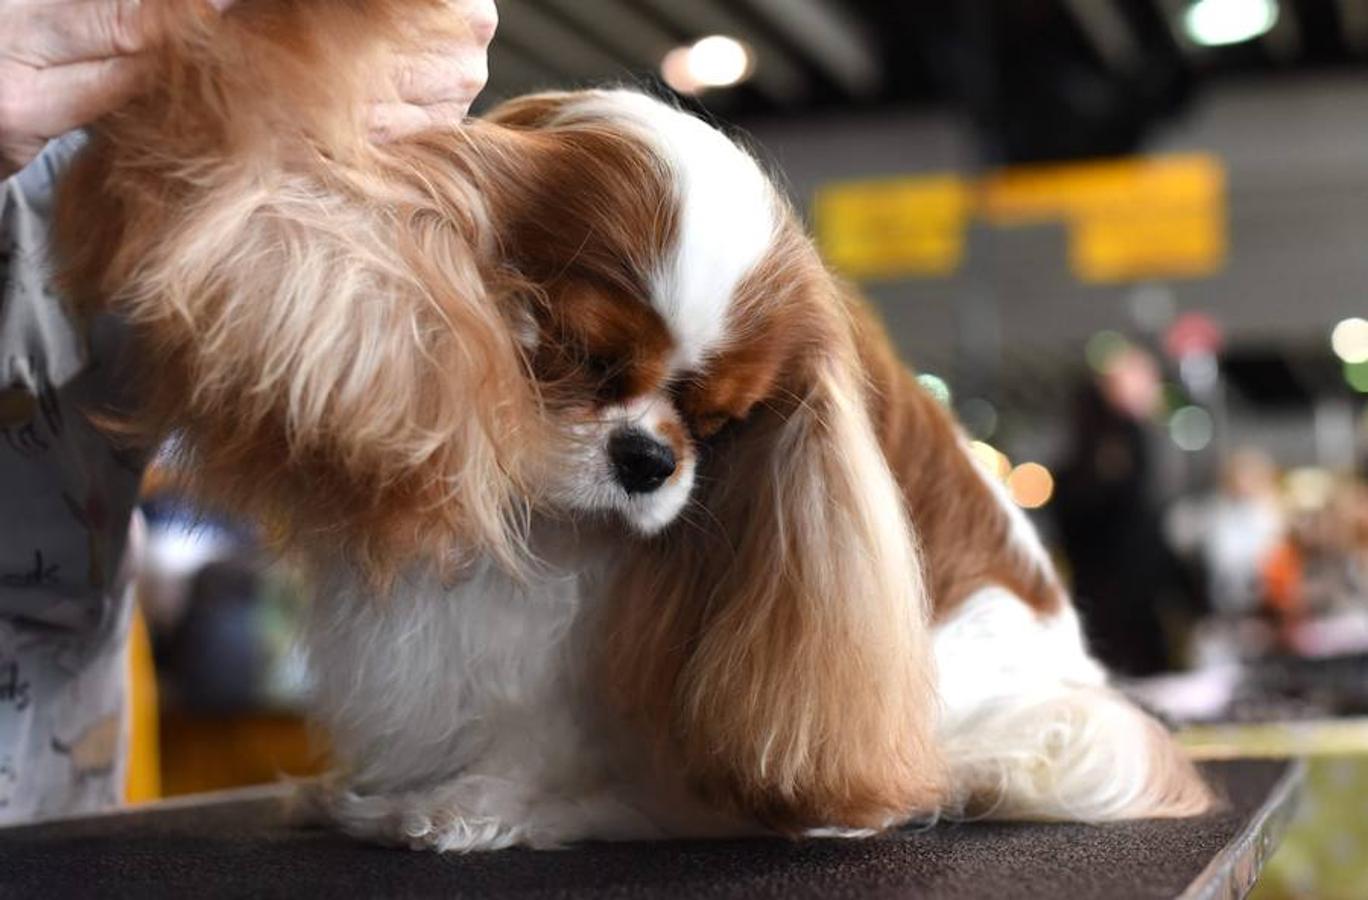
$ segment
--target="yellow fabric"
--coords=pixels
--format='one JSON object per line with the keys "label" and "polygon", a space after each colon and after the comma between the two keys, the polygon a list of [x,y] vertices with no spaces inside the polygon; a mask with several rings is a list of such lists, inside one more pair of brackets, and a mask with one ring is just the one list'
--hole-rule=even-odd
{"label": "yellow fabric", "polygon": [[161,795],[158,694],[155,669],[149,633],[141,610],[135,607],[129,642],[129,715],[130,719],[129,752],[125,784],[125,802],[140,803],[159,799]]}

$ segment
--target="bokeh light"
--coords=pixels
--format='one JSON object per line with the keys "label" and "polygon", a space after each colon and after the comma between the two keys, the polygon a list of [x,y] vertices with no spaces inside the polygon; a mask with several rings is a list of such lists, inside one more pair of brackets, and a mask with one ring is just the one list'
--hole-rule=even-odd
{"label": "bokeh light", "polygon": [[1210,414],[1204,408],[1189,405],[1176,410],[1170,418],[1169,425],[1171,439],[1180,448],[1189,452],[1199,452],[1209,446],[1214,436],[1214,423]]}
{"label": "bokeh light", "polygon": [[1294,509],[1303,510],[1313,510],[1322,508],[1327,504],[1336,487],[1334,476],[1326,470],[1316,467],[1303,467],[1290,470],[1285,477],[1286,497]]}
{"label": "bokeh light", "polygon": [[922,388],[943,406],[950,406],[952,399],[952,395],[949,385],[943,378],[931,373],[923,373],[917,376],[917,381]]}
{"label": "bokeh light", "polygon": [[1368,393],[1368,361],[1344,364],[1344,376],[1348,384],[1356,391],[1360,393]]}
{"label": "bokeh light", "polygon": [[1269,32],[1277,23],[1280,11],[1276,0],[1199,0],[1189,7],[1184,16],[1185,31],[1195,43],[1204,46],[1224,46],[1253,40]]}
{"label": "bokeh light", "polygon": [[1012,469],[1007,479],[1007,486],[1015,502],[1024,509],[1037,509],[1046,505],[1054,494],[1054,479],[1050,471],[1043,465],[1033,462],[1025,462]]}
{"label": "bokeh light", "polygon": [[992,437],[998,428],[999,415],[997,409],[991,402],[983,398],[974,397],[964,401],[959,410],[960,419],[971,434],[977,438],[986,440]]}
{"label": "bokeh light", "polygon": [[1094,371],[1103,372],[1107,370],[1111,363],[1115,359],[1130,346],[1129,340],[1123,335],[1115,331],[1105,330],[1096,333],[1088,340],[1085,349],[1085,354],[1088,364]]}
{"label": "bokeh light", "polygon": [[742,83],[753,73],[754,57],[749,47],[737,39],[722,35],[713,35],[702,38],[690,46],[677,48],[668,53],[662,63],[661,70],[662,77],[671,88],[682,94],[695,95],[709,89],[731,87]]}
{"label": "bokeh light", "polygon": [[988,443],[981,441],[974,441],[969,444],[971,454],[990,476],[999,480],[1004,480],[1012,470],[1011,462],[1006,455]]}
{"label": "bokeh light", "polygon": [[1359,363],[1368,362],[1368,320],[1356,317],[1343,320],[1334,327],[1331,334],[1331,343],[1334,353],[1345,363]]}

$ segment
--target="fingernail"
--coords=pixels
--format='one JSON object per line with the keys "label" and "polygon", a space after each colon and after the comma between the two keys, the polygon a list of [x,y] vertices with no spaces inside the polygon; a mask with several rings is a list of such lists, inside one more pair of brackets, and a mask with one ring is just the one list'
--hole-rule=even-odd
{"label": "fingernail", "polygon": [[237,0],[208,0],[209,4],[217,10],[217,11],[222,12],[234,4]]}

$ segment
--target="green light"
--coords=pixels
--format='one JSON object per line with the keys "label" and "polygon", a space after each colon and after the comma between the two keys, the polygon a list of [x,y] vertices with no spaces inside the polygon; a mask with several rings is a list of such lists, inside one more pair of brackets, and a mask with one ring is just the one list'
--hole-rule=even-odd
{"label": "green light", "polygon": [[1097,372],[1104,372],[1116,356],[1127,348],[1130,343],[1125,336],[1115,331],[1103,330],[1092,335],[1087,342],[1085,349],[1085,356],[1090,367]]}
{"label": "green light", "polygon": [[1344,376],[1349,385],[1356,391],[1360,393],[1368,393],[1368,361],[1349,363],[1344,364]]}
{"label": "green light", "polygon": [[936,375],[929,373],[924,373],[917,376],[917,381],[923,389],[942,405],[948,407],[951,402],[951,391],[945,380]]}

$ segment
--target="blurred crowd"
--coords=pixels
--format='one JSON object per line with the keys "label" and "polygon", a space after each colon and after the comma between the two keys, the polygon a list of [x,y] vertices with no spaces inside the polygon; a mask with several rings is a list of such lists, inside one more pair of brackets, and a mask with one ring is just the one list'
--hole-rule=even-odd
{"label": "blurred crowd", "polygon": [[1315,467],[1281,468],[1268,452],[1252,447],[1212,448],[1205,478],[1189,479],[1178,492],[1166,488],[1163,468],[1175,435],[1160,427],[1168,400],[1159,357],[1136,345],[1124,344],[1114,348],[1080,390],[1050,512],[1054,533],[1095,650],[1114,671],[1131,678],[1287,657],[1318,659],[1368,653],[1368,484],[1360,473]]}

